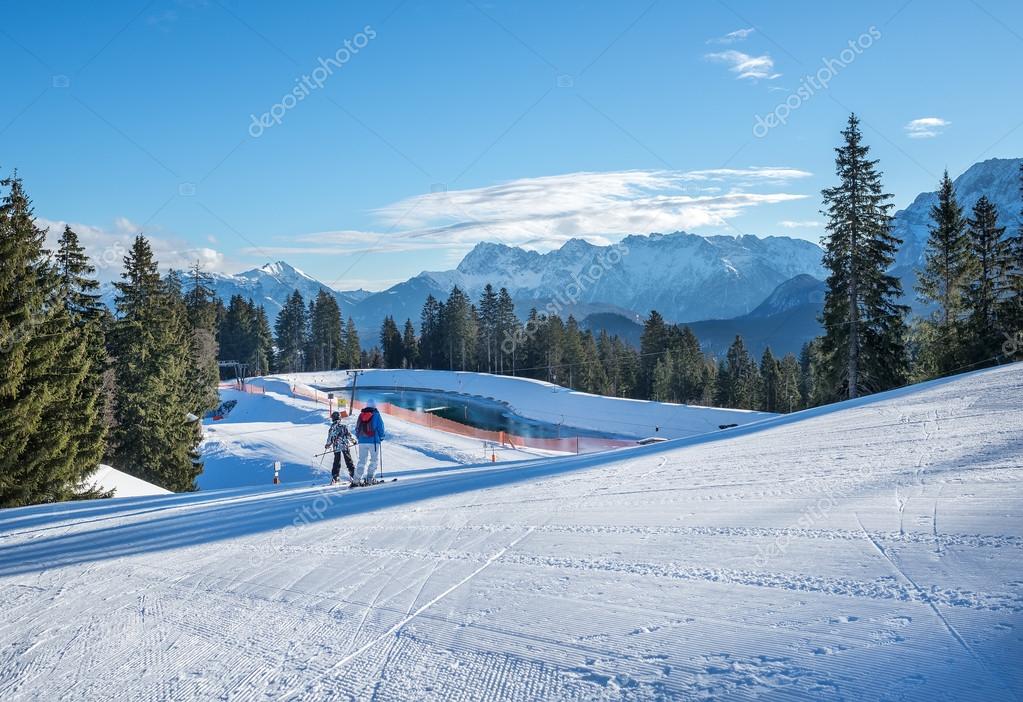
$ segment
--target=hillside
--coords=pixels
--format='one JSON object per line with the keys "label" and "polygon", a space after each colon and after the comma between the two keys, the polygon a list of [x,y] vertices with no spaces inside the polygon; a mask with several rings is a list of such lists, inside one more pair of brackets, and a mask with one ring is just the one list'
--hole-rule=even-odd
{"label": "hillside", "polygon": [[622,699],[993,700],[1023,696],[1023,416],[1019,411],[1023,365],[1014,364],[690,439],[606,454],[430,471],[394,484],[347,493],[312,487],[246,489],[8,510],[0,513],[0,694],[5,699],[330,699],[617,700]]}
{"label": "hillside", "polygon": [[[782,283],[759,305],[750,313],[729,319],[717,319],[699,320],[686,323],[697,336],[704,351],[722,358],[737,335],[742,336],[747,347],[757,359],[768,346],[775,355],[798,354],[804,344],[822,333],[818,318],[822,309],[825,287],[824,283],[808,275],[800,275]],[[598,314],[586,317],[582,323],[583,328],[598,332],[602,330],[618,336],[639,349],[643,328],[642,323],[617,314]]]}

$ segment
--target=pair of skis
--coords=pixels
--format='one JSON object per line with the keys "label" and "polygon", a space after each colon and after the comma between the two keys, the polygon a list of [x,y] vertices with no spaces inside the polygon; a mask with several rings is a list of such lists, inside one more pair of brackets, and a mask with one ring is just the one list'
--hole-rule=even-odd
{"label": "pair of skis", "polygon": [[[373,486],[386,483],[396,482],[398,478],[393,478],[389,479],[376,479],[367,484],[355,483],[349,483],[346,487],[349,489],[353,489]],[[346,485],[340,481],[336,482],[331,481],[328,485],[329,487],[336,486],[344,486]]]}
{"label": "pair of skis", "polygon": [[394,482],[397,481],[397,478],[393,478],[389,479],[376,479],[371,482],[367,484],[357,483],[349,483],[349,489],[353,489],[365,487],[370,487],[381,484]]}

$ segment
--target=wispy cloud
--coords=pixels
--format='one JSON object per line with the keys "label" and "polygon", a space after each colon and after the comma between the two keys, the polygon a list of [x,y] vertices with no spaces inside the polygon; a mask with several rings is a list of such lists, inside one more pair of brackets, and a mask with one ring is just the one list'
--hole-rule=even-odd
{"label": "wispy cloud", "polygon": [[908,137],[913,138],[931,138],[939,136],[951,123],[944,119],[937,117],[925,117],[912,120],[906,124],[904,128]]}
{"label": "wispy cloud", "polygon": [[742,28],[728,33],[723,36],[710,39],[708,39],[706,43],[711,44],[730,44],[742,41],[751,35],[755,30],[752,28]]}
{"label": "wispy cloud", "polygon": [[814,220],[784,220],[778,223],[782,227],[788,229],[811,228],[815,228],[823,226],[821,222]]}
{"label": "wispy cloud", "polygon": [[774,70],[774,61],[769,55],[765,54],[758,56],[754,56],[732,49],[721,52],[716,52],[705,54],[705,58],[715,62],[727,64],[731,72],[735,73],[737,79],[762,80],[773,80],[779,78],[782,74]]}
{"label": "wispy cloud", "polygon": [[480,241],[498,242],[543,251],[557,248],[572,238],[581,237],[598,244],[609,244],[627,235],[721,227],[751,208],[806,198],[806,194],[789,192],[786,186],[813,174],[796,168],[755,166],[746,168],[725,168],[685,171],[663,170],[638,170],[607,172],[584,172],[521,179],[481,188],[426,193],[395,202],[372,212],[381,224],[379,231],[343,230],[286,236],[287,244],[261,247],[258,251],[276,255],[400,252],[440,250],[457,257]]}
{"label": "wispy cloud", "polygon": [[550,250],[577,236],[605,245],[626,235],[723,226],[749,208],[804,198],[804,194],[787,192],[784,185],[812,175],[805,171],[781,166],[684,171],[642,170],[607,172],[585,172],[521,179],[483,188],[424,194],[402,200],[374,211],[382,222],[398,230],[382,238],[394,246],[429,245],[470,246],[483,239],[540,250]]}
{"label": "wispy cloud", "polygon": [[123,267],[123,259],[130,249],[136,234],[144,233],[152,246],[155,257],[163,269],[171,268],[184,269],[198,261],[207,271],[220,272],[236,272],[242,269],[240,265],[230,262],[222,252],[208,247],[199,247],[174,237],[168,237],[143,231],[142,227],[125,217],[117,217],[109,227],[41,218],[36,219],[37,225],[47,231],[46,244],[51,251],[55,251],[66,223],[78,234],[80,242],[97,270],[97,277],[102,281],[117,280]]}

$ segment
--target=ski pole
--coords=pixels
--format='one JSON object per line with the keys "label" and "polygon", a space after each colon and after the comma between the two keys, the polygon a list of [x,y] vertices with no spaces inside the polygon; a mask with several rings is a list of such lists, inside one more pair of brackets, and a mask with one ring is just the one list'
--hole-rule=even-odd
{"label": "ski pole", "polygon": [[317,457],[321,457],[321,465],[322,463],[322,457],[326,455],[327,454],[332,452],[332,449],[328,449],[328,450],[323,452],[323,453],[318,454],[314,454],[313,458]]}

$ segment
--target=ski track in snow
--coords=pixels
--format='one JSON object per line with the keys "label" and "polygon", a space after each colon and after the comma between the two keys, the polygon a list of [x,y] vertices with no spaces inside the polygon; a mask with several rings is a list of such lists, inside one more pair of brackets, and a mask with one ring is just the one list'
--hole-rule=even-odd
{"label": "ski track in snow", "polygon": [[[250,486],[184,495],[137,497],[0,511],[0,700],[613,700],[799,699],[812,700],[990,700],[1023,698],[1023,365],[1016,364],[711,435],[601,455],[484,463],[477,443],[395,423],[387,468],[401,480],[357,492],[323,487],[328,468],[313,470],[306,455],[323,442],[322,412],[291,398],[253,396],[211,436],[215,481],[228,479],[232,455]],[[265,460],[282,453],[290,483],[266,486]],[[276,426],[267,407],[283,407]]]}

